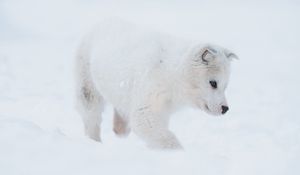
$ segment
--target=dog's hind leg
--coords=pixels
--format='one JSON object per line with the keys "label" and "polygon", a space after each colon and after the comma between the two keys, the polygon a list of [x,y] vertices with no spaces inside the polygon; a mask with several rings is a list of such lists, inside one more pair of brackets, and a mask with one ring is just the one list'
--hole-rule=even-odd
{"label": "dog's hind leg", "polygon": [[104,100],[96,88],[92,80],[90,72],[90,67],[88,58],[88,54],[86,54],[86,45],[83,44],[79,49],[76,62],[77,86],[76,90],[77,98],[77,107],[80,114],[84,122],[85,134],[89,137],[97,141],[101,141],[100,134],[101,114],[104,108]]}
{"label": "dog's hind leg", "polygon": [[104,102],[102,97],[95,91],[86,87],[82,87],[81,90],[81,95],[79,95],[78,100],[79,111],[84,122],[85,134],[89,137],[97,141],[101,141],[100,134],[100,130],[101,120],[102,122],[101,114],[104,108]]}
{"label": "dog's hind leg", "polygon": [[126,136],[130,133],[130,129],[128,123],[128,119],[127,119],[123,116],[121,116],[119,112],[115,109],[114,112],[113,126],[113,130],[117,136],[122,137]]}

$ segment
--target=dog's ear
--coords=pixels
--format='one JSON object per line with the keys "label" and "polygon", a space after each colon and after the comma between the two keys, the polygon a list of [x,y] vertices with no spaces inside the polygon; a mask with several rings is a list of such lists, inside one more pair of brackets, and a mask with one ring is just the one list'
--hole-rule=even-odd
{"label": "dog's ear", "polygon": [[230,60],[237,59],[239,59],[237,55],[231,51],[226,49],[224,51],[225,56]]}
{"label": "dog's ear", "polygon": [[207,46],[203,47],[203,48],[201,52],[201,59],[203,63],[207,65],[210,62],[214,59],[217,53],[217,50],[215,49],[211,46]]}

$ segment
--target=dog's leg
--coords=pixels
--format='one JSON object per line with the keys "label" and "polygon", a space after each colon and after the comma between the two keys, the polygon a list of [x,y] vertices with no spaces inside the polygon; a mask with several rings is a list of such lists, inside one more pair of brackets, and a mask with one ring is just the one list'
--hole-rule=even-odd
{"label": "dog's leg", "polygon": [[128,119],[127,119],[123,116],[121,116],[119,112],[115,109],[114,112],[113,126],[113,130],[117,136],[121,137],[125,137],[126,136],[130,133],[130,129],[128,125]]}
{"label": "dog's leg", "polygon": [[77,104],[77,108],[84,122],[85,134],[91,138],[97,141],[101,141],[100,134],[101,114],[104,108],[104,101],[102,97],[96,88],[93,82],[90,69],[89,56],[89,44],[83,42],[78,49],[78,52],[76,58],[76,79],[77,83],[76,90]]}
{"label": "dog's leg", "polygon": [[94,89],[88,86],[83,86],[80,91],[78,96],[77,99],[78,108],[83,120],[85,129],[85,134],[89,137],[97,141],[101,141],[100,134],[101,114],[103,110],[104,106],[104,102],[103,99],[98,92]]}
{"label": "dog's leg", "polygon": [[131,115],[131,127],[134,132],[140,137],[145,140],[148,146],[155,149],[182,149],[181,145],[174,134],[168,129],[168,114],[169,116],[167,100],[165,100],[163,96],[154,95],[154,96],[149,98],[144,105],[138,105],[138,106]]}

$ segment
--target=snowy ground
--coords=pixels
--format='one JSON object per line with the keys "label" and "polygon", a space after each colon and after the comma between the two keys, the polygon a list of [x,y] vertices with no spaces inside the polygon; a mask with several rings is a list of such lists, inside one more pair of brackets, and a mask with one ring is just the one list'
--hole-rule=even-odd
{"label": "snowy ground", "polygon": [[[296,1],[253,1],[245,3],[233,0],[224,2],[220,1],[172,1],[163,0],[145,1],[114,1],[54,0],[50,1],[20,0],[1,0],[0,5],[0,175],[95,174],[173,174],[258,175],[293,175],[300,174],[300,119],[298,109],[300,98],[299,66],[300,62],[300,3]],[[105,111],[103,126],[103,145],[84,137],[82,123],[73,105],[73,62],[74,51],[82,35],[103,16],[118,16],[149,26],[155,29],[181,37],[216,43],[232,49],[241,59],[233,62],[232,78],[227,93],[231,109],[225,117],[212,117],[200,111],[189,109],[182,110],[174,115],[171,127],[185,147],[185,152],[165,152],[148,150],[140,140],[132,133],[128,139],[117,139],[111,130],[112,126],[111,121],[112,110],[109,106]]]}

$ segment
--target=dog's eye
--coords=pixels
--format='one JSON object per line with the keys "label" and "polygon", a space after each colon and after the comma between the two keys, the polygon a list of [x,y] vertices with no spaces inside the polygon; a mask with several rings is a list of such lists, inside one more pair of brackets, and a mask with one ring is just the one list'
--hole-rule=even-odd
{"label": "dog's eye", "polygon": [[210,85],[215,89],[217,88],[217,82],[213,80],[211,80],[210,82],[209,80]]}

